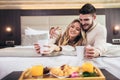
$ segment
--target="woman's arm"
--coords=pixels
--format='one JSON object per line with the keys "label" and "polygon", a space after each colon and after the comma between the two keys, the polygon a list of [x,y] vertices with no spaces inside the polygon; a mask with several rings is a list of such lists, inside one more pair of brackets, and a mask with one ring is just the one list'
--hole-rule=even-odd
{"label": "woman's arm", "polygon": [[61,33],[61,28],[59,27],[51,27],[50,31],[49,32],[50,38],[55,39],[56,39],[60,36],[62,32]]}

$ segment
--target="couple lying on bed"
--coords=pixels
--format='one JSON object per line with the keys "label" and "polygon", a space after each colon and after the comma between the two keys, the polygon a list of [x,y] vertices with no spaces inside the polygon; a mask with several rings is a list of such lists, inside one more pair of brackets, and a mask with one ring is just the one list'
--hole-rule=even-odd
{"label": "couple lying on bed", "polygon": [[[96,52],[100,50],[103,50],[101,48],[105,49],[102,47],[100,45],[102,45],[102,44],[97,45],[95,48],[95,46],[93,47],[94,46],[90,44],[88,45],[86,40],[85,33],[81,27],[80,22],[78,19],[74,19],[76,20],[72,21],[72,23],[70,23],[64,33],[62,35],[61,29],[58,27],[52,27],[50,30],[50,39],[55,41],[53,43],[52,41],[52,45],[50,41],[49,45],[43,45],[48,48],[48,49],[41,52],[40,47],[40,45],[35,45],[36,52],[39,53],[45,54],[49,54],[54,51],[55,52],[66,51],[70,51],[75,50],[75,47],[78,46],[85,46],[85,57],[90,58],[97,57],[99,57],[92,52],[92,51],[96,50]],[[92,36],[95,37],[100,37],[98,36]],[[98,48],[97,47],[97,46],[100,47],[100,49]],[[92,41],[96,39],[94,39],[92,40],[91,38]],[[101,55],[100,52],[99,54]],[[95,42],[97,42],[96,40]]]}
{"label": "couple lying on bed", "polygon": [[[54,51],[56,52],[68,50],[72,50],[76,49],[73,47],[78,46],[85,46],[84,49],[84,54],[86,58],[91,58],[89,59],[100,56],[106,51],[106,47],[104,46],[106,42],[107,34],[106,28],[98,23],[97,24],[95,20],[96,18],[96,11],[94,7],[90,4],[85,4],[80,10],[79,20],[77,19],[75,19],[72,23],[71,22],[68,26],[66,30],[63,34],[60,32],[59,27],[55,28],[56,27],[52,27],[50,30],[50,37],[51,39],[55,39],[55,40],[54,44],[47,46],[46,47],[50,48],[46,50],[45,49],[42,53],[41,51],[41,47],[39,45],[35,45],[35,50],[36,48],[37,53],[41,53],[48,54]],[[88,9],[91,8],[90,10]]]}

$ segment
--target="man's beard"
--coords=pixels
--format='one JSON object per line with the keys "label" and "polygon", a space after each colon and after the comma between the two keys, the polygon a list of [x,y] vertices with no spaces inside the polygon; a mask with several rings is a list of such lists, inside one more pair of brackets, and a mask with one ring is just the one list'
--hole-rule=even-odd
{"label": "man's beard", "polygon": [[[86,32],[93,26],[93,22],[92,20],[92,24],[85,24],[83,25],[81,24],[82,29]],[[84,26],[88,26],[88,28],[86,29],[84,29]]]}

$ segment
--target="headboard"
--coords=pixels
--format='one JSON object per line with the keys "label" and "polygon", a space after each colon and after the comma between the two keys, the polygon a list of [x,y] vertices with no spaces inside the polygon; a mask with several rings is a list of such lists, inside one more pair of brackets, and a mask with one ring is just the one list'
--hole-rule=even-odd
{"label": "headboard", "polygon": [[[30,38],[26,40],[27,42],[25,42],[25,35],[28,34],[26,33],[26,29],[29,29],[29,31],[28,32],[30,32],[30,28],[31,30],[36,30],[36,31],[39,31],[39,32],[42,31],[41,33],[43,33],[44,30],[47,33],[49,32],[50,27],[53,27],[53,26],[56,27],[57,26],[61,27],[61,28],[64,33],[64,30],[66,29],[67,26],[70,24],[70,22],[72,22],[74,19],[76,19],[80,17],[78,15],[56,15],[56,16],[21,16],[21,33],[22,35],[21,35],[22,37],[21,37],[22,39],[21,40],[22,40],[22,45],[24,45],[24,43],[27,43],[27,44],[25,44],[26,45],[28,44],[28,45],[32,45],[28,43],[28,40],[29,40],[29,42],[32,42],[33,45],[33,41],[39,40],[38,39],[45,38],[45,37],[42,37],[40,38],[40,35],[38,36],[39,38],[36,39],[35,37],[32,36],[33,38],[35,38],[34,40],[31,38],[31,36],[29,36]],[[98,22],[100,22],[101,24],[106,25],[106,22],[105,22],[106,21],[106,16],[105,15],[97,15],[97,19],[96,19]],[[32,39],[33,41],[30,41],[29,39]],[[31,32],[30,34],[32,34]],[[46,35],[47,37],[49,37]],[[34,34],[35,32],[33,33]],[[42,34],[41,34],[42,35]],[[28,35],[27,35],[28,36]],[[45,35],[44,35],[45,36]],[[23,36],[24,36],[24,37]],[[37,36],[36,36],[37,37]],[[36,40],[35,39],[36,39]]]}

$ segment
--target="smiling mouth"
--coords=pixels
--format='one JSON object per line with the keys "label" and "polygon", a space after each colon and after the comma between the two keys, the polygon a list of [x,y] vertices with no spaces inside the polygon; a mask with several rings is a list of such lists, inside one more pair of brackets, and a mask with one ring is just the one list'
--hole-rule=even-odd
{"label": "smiling mouth", "polygon": [[74,34],[76,33],[72,31],[69,33]]}

